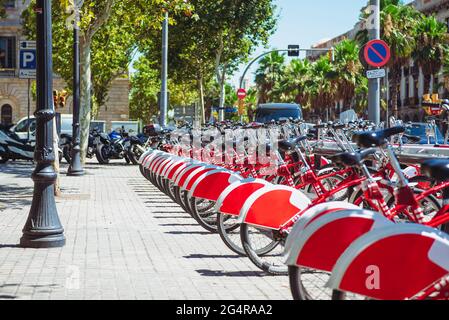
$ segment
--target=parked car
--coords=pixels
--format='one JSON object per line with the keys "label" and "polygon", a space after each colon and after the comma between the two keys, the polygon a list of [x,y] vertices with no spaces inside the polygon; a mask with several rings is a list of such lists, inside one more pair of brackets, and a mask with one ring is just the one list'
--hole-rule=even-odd
{"label": "parked car", "polygon": [[257,107],[255,114],[255,122],[262,123],[267,123],[273,120],[278,121],[282,119],[287,119],[292,118],[296,120],[303,119],[302,109],[300,105],[296,104],[278,103],[272,103],[268,104],[262,104]]}
{"label": "parked car", "polygon": [[[413,136],[417,136],[421,137],[419,144],[424,145],[428,144],[429,142],[427,134],[428,130],[432,130],[429,125],[430,124],[424,123],[412,123],[408,125],[407,124],[406,133],[407,134]],[[444,144],[444,138],[441,132],[438,127],[436,127],[437,143],[441,145]],[[430,137],[430,144],[436,144],[435,138],[434,137]]]}
{"label": "parked car", "polygon": [[[16,125],[13,126],[10,130],[16,134],[22,141],[26,141],[28,137],[28,130],[30,133],[30,142],[35,140],[36,120],[34,116],[29,117],[25,117],[18,121]],[[57,124],[60,129],[60,134],[67,134],[72,135],[73,116],[70,114],[60,114],[60,123],[58,120]]]}

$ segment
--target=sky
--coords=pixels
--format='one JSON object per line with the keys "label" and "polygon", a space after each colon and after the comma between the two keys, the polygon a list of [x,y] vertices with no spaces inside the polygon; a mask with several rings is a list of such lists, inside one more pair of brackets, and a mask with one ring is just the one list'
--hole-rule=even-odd
{"label": "sky", "polygon": [[[268,45],[269,48],[281,49],[286,48],[290,44],[298,44],[303,48],[309,48],[314,44],[324,39],[329,39],[342,34],[353,28],[358,19],[360,13],[360,9],[367,4],[368,0],[276,0],[279,13],[279,20],[276,32],[271,38]],[[233,85],[238,86],[239,80],[246,66],[242,65],[239,71],[237,71],[231,81]],[[266,51],[266,48],[260,46],[253,55],[253,58]],[[257,63],[249,72],[251,82],[254,77],[254,73],[257,68]]]}

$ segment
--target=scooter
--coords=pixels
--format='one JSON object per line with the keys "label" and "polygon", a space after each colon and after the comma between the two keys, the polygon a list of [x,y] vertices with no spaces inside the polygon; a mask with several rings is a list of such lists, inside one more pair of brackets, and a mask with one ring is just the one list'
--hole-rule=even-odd
{"label": "scooter", "polygon": [[[35,143],[22,140],[18,135],[3,126],[0,130],[0,163],[5,163],[12,159],[12,161],[19,160],[34,161],[34,157]],[[58,150],[59,161],[63,160],[62,159],[62,151],[59,147]],[[36,133],[32,133],[33,135]]]}
{"label": "scooter", "polygon": [[14,133],[10,131],[4,130],[0,130],[0,163],[5,163],[11,160],[22,160],[33,161],[34,157],[34,147],[30,144],[25,143]]}

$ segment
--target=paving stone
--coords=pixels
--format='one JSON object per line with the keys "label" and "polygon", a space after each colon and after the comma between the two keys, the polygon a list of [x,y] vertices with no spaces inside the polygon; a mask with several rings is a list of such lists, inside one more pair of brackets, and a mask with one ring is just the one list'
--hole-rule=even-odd
{"label": "paving stone", "polygon": [[[65,231],[66,247],[53,249],[24,249],[17,247],[31,204],[33,184],[29,177],[34,168],[31,163],[19,162],[0,165],[0,299],[35,299],[40,300],[81,299],[154,299],[158,300],[211,299],[291,299],[287,277],[262,276],[247,258],[234,256],[222,242],[218,235],[205,232],[190,216],[141,176],[138,168],[114,160],[108,167],[89,162],[85,167],[86,175],[82,177],[68,177],[63,173],[67,171],[66,163],[61,166],[60,184],[66,196],[57,199],[58,212]],[[233,276],[240,271],[245,272],[249,276]],[[219,276],[211,276],[215,271]]]}

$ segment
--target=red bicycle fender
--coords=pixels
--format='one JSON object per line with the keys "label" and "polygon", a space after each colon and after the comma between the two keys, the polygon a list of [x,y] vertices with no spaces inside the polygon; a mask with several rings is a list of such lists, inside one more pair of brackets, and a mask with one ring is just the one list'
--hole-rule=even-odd
{"label": "red bicycle fender", "polygon": [[365,210],[358,209],[354,210],[344,210],[338,211],[324,215],[314,221],[307,226],[296,240],[290,249],[290,254],[287,260],[287,264],[305,267],[311,269],[331,272],[337,261],[347,248],[358,238],[374,229],[388,226],[393,223],[380,214]]}
{"label": "red bicycle fender", "polygon": [[360,238],[351,245],[340,258],[333,270],[328,284],[331,288],[346,292],[351,292],[375,299],[384,300],[402,300],[412,298],[422,291],[449,274],[449,238],[446,234],[425,226],[414,224],[397,224],[390,227],[374,230]]}
{"label": "red bicycle fender", "polygon": [[187,166],[179,172],[176,175],[175,185],[182,187],[186,180],[192,172],[201,167],[206,167],[207,165],[203,163],[197,163],[199,164],[194,164]]}
{"label": "red bicycle fender", "polygon": [[185,190],[190,191],[195,181],[205,173],[211,171],[219,169],[219,167],[212,165],[208,165],[203,167],[199,167],[189,174],[184,183],[181,187]]}
{"label": "red bicycle fender", "polygon": [[163,167],[165,168],[160,169],[160,175],[165,178],[167,171],[174,165],[179,162],[181,158],[180,158],[176,156],[174,157],[173,157],[168,164]]}
{"label": "red bicycle fender", "polygon": [[230,185],[235,182],[244,179],[237,174],[227,170],[223,169],[218,169],[220,170],[215,170],[205,173],[195,181],[190,191],[190,196],[198,198],[212,201],[216,201],[224,190]]}
{"label": "red bicycle fender", "polygon": [[148,168],[150,171],[154,173],[160,163],[166,159],[167,159],[168,155],[166,154],[164,154],[154,158],[151,162]]}
{"label": "red bicycle fender", "polygon": [[149,169],[150,166],[153,161],[157,158],[161,156],[162,156],[163,153],[161,152],[157,152],[159,153],[154,153],[149,156],[145,161],[143,165],[145,167],[143,168]]}
{"label": "red bicycle fender", "polygon": [[254,178],[237,181],[230,185],[225,189],[217,200],[217,203],[215,209],[219,213],[228,215],[239,216],[241,209],[246,201],[253,193],[266,186],[270,185],[267,181],[260,179],[254,179]]}
{"label": "red bicycle fender", "polygon": [[158,161],[158,163],[154,165],[153,169],[152,169],[155,174],[159,175],[159,169],[164,166],[167,162],[171,160],[171,156],[166,156],[168,157],[164,157]]}
{"label": "red bicycle fender", "polygon": [[290,187],[278,185],[273,185],[259,190],[252,194],[245,203],[242,208],[239,217],[240,222],[264,228],[278,230],[284,225],[291,220],[298,214],[306,209],[310,205],[310,201],[302,192]]}
{"label": "red bicycle fender", "polygon": [[185,164],[189,160],[185,159],[180,160],[176,161],[168,168],[167,169],[164,174],[164,177],[170,180],[172,180],[173,177],[177,170],[178,169]]}
{"label": "red bicycle fender", "polygon": [[285,245],[284,250],[284,255],[289,256],[290,249],[297,239],[301,234],[306,227],[312,222],[324,215],[334,212],[342,210],[356,210],[361,208],[350,203],[341,201],[331,202],[323,203],[309,207],[301,216],[299,220],[295,224],[290,232]]}
{"label": "red bicycle fender", "polygon": [[149,153],[147,157],[146,157],[142,163],[143,166],[147,166],[148,162],[152,160],[155,157],[163,153],[161,152],[163,151],[155,150],[157,151],[153,151]]}

